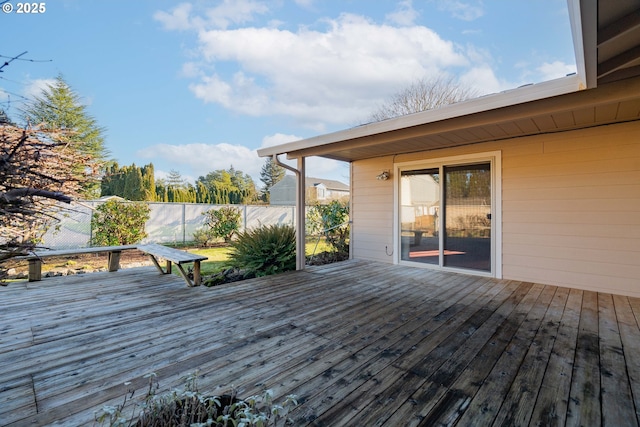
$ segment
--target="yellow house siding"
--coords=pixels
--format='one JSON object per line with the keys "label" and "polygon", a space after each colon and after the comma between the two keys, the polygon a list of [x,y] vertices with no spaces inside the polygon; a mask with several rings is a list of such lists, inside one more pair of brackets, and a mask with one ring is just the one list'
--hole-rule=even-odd
{"label": "yellow house siding", "polygon": [[534,146],[530,153],[510,149],[517,140],[505,145],[503,152],[503,274],[505,278],[524,280],[640,296],[640,123],[635,122],[583,130],[528,138],[525,144]]}
{"label": "yellow house siding", "polygon": [[393,163],[502,150],[502,271],[505,278],[640,296],[640,121],[576,131],[486,143],[451,149],[409,154],[353,162],[353,257],[391,262],[394,258],[384,253],[387,245],[389,255],[393,247],[393,213],[394,209],[393,180],[379,181],[374,178],[383,170],[393,171]]}
{"label": "yellow house siding", "polygon": [[353,253],[355,258],[379,261],[391,263],[393,259],[392,255],[393,247],[393,179],[385,181],[377,180],[376,176],[385,170],[393,171],[393,161],[391,157],[385,157],[359,162],[354,162],[352,169],[352,208],[351,215],[353,231]]}

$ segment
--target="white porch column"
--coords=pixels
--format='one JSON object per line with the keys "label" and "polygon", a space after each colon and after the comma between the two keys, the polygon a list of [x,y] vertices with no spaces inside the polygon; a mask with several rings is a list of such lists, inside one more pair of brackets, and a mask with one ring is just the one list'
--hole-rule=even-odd
{"label": "white porch column", "polygon": [[296,227],[297,243],[296,270],[304,270],[306,262],[305,247],[306,238],[305,227],[306,208],[305,191],[305,177],[306,173],[305,166],[305,157],[298,157],[297,168],[298,172],[296,175],[297,179],[296,192]]}

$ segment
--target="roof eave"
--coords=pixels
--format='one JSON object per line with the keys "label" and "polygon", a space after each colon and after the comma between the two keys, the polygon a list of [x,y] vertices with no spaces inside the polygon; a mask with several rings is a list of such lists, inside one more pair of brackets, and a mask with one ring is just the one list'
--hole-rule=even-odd
{"label": "roof eave", "polygon": [[576,59],[577,74],[582,80],[582,88],[597,88],[597,0],[567,0],[568,9]]}
{"label": "roof eave", "polygon": [[488,95],[439,108],[363,125],[348,129],[284,144],[259,149],[257,154],[261,157],[266,157],[305,150],[345,141],[403,129],[469,115],[565,94],[577,91],[585,87],[582,79],[577,73],[565,77],[533,85],[525,86],[496,94]]}

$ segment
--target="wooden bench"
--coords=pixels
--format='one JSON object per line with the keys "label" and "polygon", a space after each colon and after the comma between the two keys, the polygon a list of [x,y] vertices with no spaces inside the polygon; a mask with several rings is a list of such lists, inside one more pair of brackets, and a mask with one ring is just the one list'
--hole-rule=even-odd
{"label": "wooden bench", "polygon": [[[194,286],[199,286],[201,283],[200,262],[208,259],[208,257],[194,254],[184,251],[167,247],[159,244],[148,244],[144,245],[138,245],[136,248],[145,253],[149,256],[156,267],[162,274],[170,274],[172,263],[176,264],[177,268],[189,287]],[[182,266],[182,264],[194,262],[193,273],[193,283],[189,278]],[[164,270],[159,263],[158,258],[166,260],[166,267]]]}
{"label": "wooden bench", "polygon": [[123,250],[132,250],[137,249],[137,245],[123,245],[117,246],[92,247],[58,250],[36,251],[33,254],[22,257],[16,259],[25,259],[29,261],[29,267],[28,278],[29,282],[42,280],[42,260],[45,258],[96,253],[108,253],[107,266],[109,272],[117,271],[119,267],[120,256]]}
{"label": "wooden bench", "polygon": [[402,229],[401,232],[406,233],[414,233],[414,245],[420,245],[423,234],[427,232],[426,230],[405,229]]}

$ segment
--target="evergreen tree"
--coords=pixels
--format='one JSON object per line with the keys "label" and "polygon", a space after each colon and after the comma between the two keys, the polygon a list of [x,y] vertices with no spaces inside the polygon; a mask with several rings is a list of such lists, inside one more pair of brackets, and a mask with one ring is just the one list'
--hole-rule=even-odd
{"label": "evergreen tree", "polygon": [[15,126],[14,124],[9,118],[3,109],[0,109],[0,126],[7,125]]}
{"label": "evergreen tree", "polygon": [[[74,92],[66,82],[61,75],[57,75],[54,83],[49,85],[23,109],[23,119],[32,126],[37,126],[44,130],[55,131],[64,131],[60,136],[56,136],[56,142],[69,143],[70,147],[80,154],[85,156],[89,159],[89,166],[97,176],[99,170],[103,167],[108,155],[104,141],[104,128],[100,127],[97,122],[87,111],[85,106],[81,103],[79,95]],[[98,183],[94,182],[84,186],[82,194],[86,197],[97,197],[100,188]],[[79,169],[87,166],[77,165]]]}
{"label": "evergreen tree", "polygon": [[197,183],[201,183],[208,191],[210,200],[216,204],[246,204],[253,201],[256,193],[254,183],[252,179],[249,175],[236,170],[231,166],[229,170],[216,170],[198,178]]}
{"label": "evergreen tree", "polygon": [[261,196],[263,201],[269,202],[270,196],[270,191],[271,187],[284,178],[286,173],[285,169],[273,162],[272,158],[267,158],[261,170],[260,177],[261,182],[264,184]]}
{"label": "evergreen tree", "polygon": [[126,179],[124,189],[124,193],[123,197],[128,200],[135,201],[143,201],[145,196],[145,192],[143,186],[143,182],[142,173],[141,169],[134,164],[128,168],[127,172],[125,175]]}
{"label": "evergreen tree", "polygon": [[179,171],[171,169],[166,179],[166,185],[170,187],[177,188],[183,188],[187,185],[184,179],[181,175]]}
{"label": "evergreen tree", "polygon": [[154,177],[154,167],[152,163],[143,166],[141,171],[142,177],[142,184],[144,195],[144,199],[142,200],[152,201],[156,200],[155,175]]}
{"label": "evergreen tree", "polygon": [[202,203],[209,204],[213,203],[211,199],[209,190],[201,181],[197,181],[196,184],[196,202],[198,203]]}
{"label": "evergreen tree", "polygon": [[153,165],[152,164],[146,165],[141,168],[135,165],[120,167],[115,161],[107,166],[101,184],[101,196],[110,196],[114,195],[133,201],[154,201],[157,199]]}
{"label": "evergreen tree", "polygon": [[158,179],[155,184],[156,192],[156,200],[161,202],[165,202],[165,203],[169,201],[168,190],[168,188],[164,179]]}

